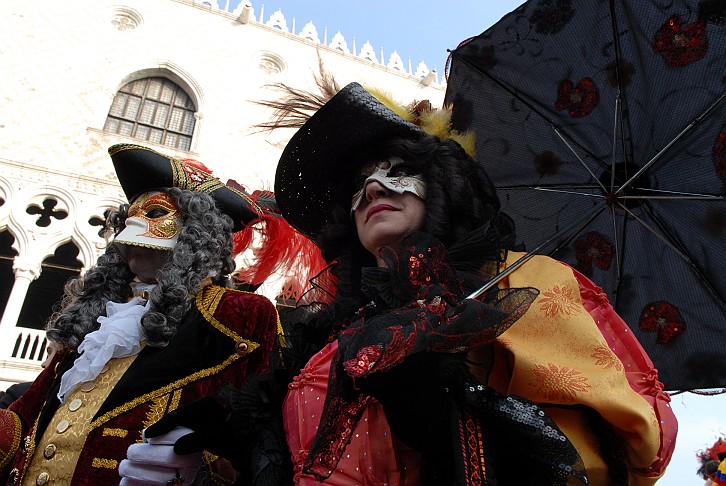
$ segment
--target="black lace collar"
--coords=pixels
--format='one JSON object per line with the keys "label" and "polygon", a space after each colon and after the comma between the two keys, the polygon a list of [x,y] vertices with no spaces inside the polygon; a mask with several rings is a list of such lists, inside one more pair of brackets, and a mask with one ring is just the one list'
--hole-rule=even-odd
{"label": "black lace collar", "polygon": [[[499,264],[505,257],[500,248],[499,233],[488,223],[469,233],[466,237],[450,246],[446,251],[445,261],[454,271],[459,283],[451,288],[460,288],[462,292],[468,294],[481,287],[498,272]],[[361,290],[377,306],[388,308],[400,307],[413,300],[413,295],[401,287],[410,287],[393,284],[397,277],[391,269],[392,265],[388,262],[389,267],[366,267],[362,269]],[[437,239],[427,233],[417,232],[406,238],[414,243],[416,247],[443,246]],[[394,254],[399,250],[390,247],[387,252],[382,249],[382,256]]]}

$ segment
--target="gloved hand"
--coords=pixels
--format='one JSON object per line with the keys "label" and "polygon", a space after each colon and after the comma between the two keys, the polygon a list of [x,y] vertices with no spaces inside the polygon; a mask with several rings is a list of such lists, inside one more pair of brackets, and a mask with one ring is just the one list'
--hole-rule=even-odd
{"label": "gloved hand", "polygon": [[181,455],[174,452],[174,445],[180,437],[184,437],[194,431],[186,427],[175,427],[169,431],[152,438],[144,437],[144,442],[131,445],[127,451],[127,459],[120,462],[119,469],[121,478],[120,486],[132,486],[155,485],[166,486],[172,484],[176,486],[180,486],[192,484],[202,464],[202,451]]}
{"label": "gloved hand", "polygon": [[184,428],[189,432],[183,435],[179,435],[173,445],[173,453],[180,455],[185,455],[206,450],[214,454],[230,459],[229,448],[235,446],[230,441],[230,434],[224,434],[225,426],[229,413],[214,397],[205,397],[178,408],[163,417],[157,422],[146,429],[143,435],[148,439],[165,436],[175,429]]}
{"label": "gloved hand", "polygon": [[191,433],[179,437],[172,448],[175,453],[183,455],[204,450],[229,460],[246,485],[288,484],[291,480],[292,470],[281,421],[280,408],[273,399],[273,392],[268,386],[267,377],[259,374],[248,377],[243,390],[234,390],[228,398],[233,410],[229,412],[216,398],[206,397],[183,406],[165,416],[145,431],[145,437],[158,437],[178,427],[187,427],[192,429]]}

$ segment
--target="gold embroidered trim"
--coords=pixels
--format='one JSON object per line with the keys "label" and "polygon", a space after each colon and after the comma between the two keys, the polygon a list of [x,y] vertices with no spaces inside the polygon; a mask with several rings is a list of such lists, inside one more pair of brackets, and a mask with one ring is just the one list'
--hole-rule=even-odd
{"label": "gold embroidered trim", "polygon": [[153,400],[147,413],[146,418],[143,423],[143,428],[147,428],[158,421],[164,416],[167,406],[169,402],[170,394],[165,395],[160,397]]}
{"label": "gold embroidered trim", "polygon": [[[199,292],[196,298],[196,306],[205,319],[214,327],[224,334],[233,339],[237,343],[243,342],[247,344],[247,354],[251,353],[261,345],[253,341],[243,338],[220,322],[213,316],[223,296],[227,292],[250,293],[226,288],[214,285],[211,285],[206,287]],[[279,324],[279,316],[278,318],[278,326]]]}
{"label": "gold embroidered trim", "polygon": [[234,481],[214,471],[208,471],[209,477],[210,475],[211,484],[215,486],[231,486],[235,484]]}
{"label": "gold embroidered trim", "polygon": [[127,436],[128,432],[128,430],[119,428],[104,428],[102,432],[103,437],[104,436],[109,436],[123,438]]}
{"label": "gold embroidered trim", "polygon": [[171,402],[169,406],[169,412],[176,410],[179,406],[182,394],[182,390],[176,390],[172,393]]}
{"label": "gold embroidered trim", "polygon": [[135,242],[127,241],[119,239],[115,239],[113,243],[120,244],[125,244],[133,246],[137,246],[152,249],[165,250],[169,250],[169,248],[164,246],[149,244],[150,243]]}
{"label": "gold embroidered trim", "polygon": [[184,163],[179,159],[161,153],[143,146],[132,144],[118,144],[108,151],[111,156],[126,150],[139,149],[155,153],[161,156],[169,161],[172,172],[172,185],[182,188],[205,193],[210,194],[221,188],[225,188],[239,197],[247,203],[248,207],[260,216],[264,214],[262,209],[255,203],[249,195],[223,183],[219,179],[204,171],[195,168],[187,164],[186,167],[194,173],[192,174],[184,170]]}
{"label": "gold embroidered trim", "polygon": [[5,455],[0,456],[0,468],[3,468],[9,464],[11,460],[15,455],[19,447],[22,433],[22,425],[19,416],[15,413],[11,411],[8,411],[11,415],[14,425],[13,437],[11,445],[6,452],[0,451],[0,453]]}
{"label": "gold embroidered trim", "polygon": [[214,486],[231,486],[236,483],[233,479],[223,475],[216,471],[213,465],[214,462],[221,458],[207,451],[203,451],[203,462],[206,467],[205,469],[210,481],[210,484]]}
{"label": "gold embroidered trim", "polygon": [[214,367],[201,370],[161,388],[138,397],[110,411],[99,417],[90,424],[88,431],[91,431],[113,418],[118,416],[130,410],[143,403],[169,393],[177,388],[181,388],[189,383],[218,373],[241,357],[235,353],[230,356],[221,364]]}
{"label": "gold embroidered trim", "polygon": [[102,458],[94,458],[92,461],[92,467],[98,468],[115,469],[118,467],[118,462],[117,460]]}
{"label": "gold embroidered trim", "polygon": [[[35,443],[36,433],[40,416],[39,413],[33,426],[31,435],[27,437],[29,445],[26,451],[26,459],[22,465],[22,470],[17,477],[16,482],[20,481],[25,475],[27,471],[30,466],[31,461],[32,460],[28,459],[33,457],[35,450]],[[42,411],[45,407],[48,401],[44,401],[43,405],[41,409]]]}
{"label": "gold embroidered trim", "polygon": [[169,156],[165,156],[169,161],[172,172],[172,185],[180,188],[208,194],[212,193],[218,189],[226,186],[219,179],[195,167],[190,166],[186,166],[190,172],[184,169],[185,165],[178,159]]}

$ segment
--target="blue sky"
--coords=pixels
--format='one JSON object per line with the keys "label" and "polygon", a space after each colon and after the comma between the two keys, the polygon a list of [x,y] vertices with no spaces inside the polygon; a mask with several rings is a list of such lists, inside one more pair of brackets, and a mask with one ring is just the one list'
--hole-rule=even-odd
{"label": "blue sky", "polygon": [[[507,13],[521,4],[520,0],[458,0],[451,2],[436,2],[429,0],[369,0],[365,1],[323,0],[267,0],[263,2],[251,0],[256,17],[264,4],[264,22],[278,9],[282,10],[290,28],[293,17],[296,21],[296,34],[309,20],[314,23],[321,38],[326,26],[329,40],[340,30],[350,47],[354,38],[358,49],[368,40],[378,55],[383,47],[385,61],[395,49],[406,64],[410,57],[414,70],[420,61],[424,61],[430,69],[436,68],[441,77],[449,49],[454,49],[461,41],[481,33]],[[726,435],[726,394],[714,397],[705,397],[687,393],[672,397],[672,406],[679,421],[680,429],[673,460],[663,479],[658,482],[658,486],[702,485],[703,481],[695,474],[698,464],[695,458],[696,451],[708,447],[720,436]],[[230,12],[240,0],[230,0]],[[217,0],[223,9],[226,0]]]}
{"label": "blue sky", "polygon": [[[340,30],[351,48],[354,37],[358,49],[369,40],[377,55],[383,47],[386,62],[395,49],[406,64],[410,58],[414,69],[421,60],[431,69],[436,68],[441,75],[448,55],[447,49],[453,49],[462,41],[480,33],[522,2],[518,0],[457,0],[453,2],[444,2],[400,0],[335,1],[329,0],[267,0],[263,2],[251,0],[256,18],[264,5],[265,22],[278,9],[282,10],[290,29],[292,18],[296,20],[296,34],[309,20],[314,23],[322,40],[325,27],[328,31],[328,41]],[[241,0],[230,0],[230,12]],[[218,0],[220,7],[224,8],[225,0]]]}

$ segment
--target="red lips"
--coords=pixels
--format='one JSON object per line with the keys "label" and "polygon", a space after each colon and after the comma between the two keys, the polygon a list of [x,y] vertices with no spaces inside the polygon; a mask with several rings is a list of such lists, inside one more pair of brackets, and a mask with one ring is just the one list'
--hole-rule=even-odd
{"label": "red lips", "polygon": [[366,222],[375,214],[379,212],[391,210],[398,210],[398,209],[390,205],[386,204],[379,204],[371,207],[368,211],[366,217]]}

